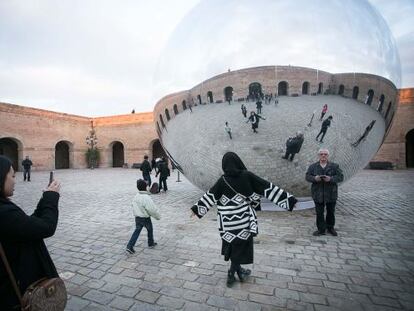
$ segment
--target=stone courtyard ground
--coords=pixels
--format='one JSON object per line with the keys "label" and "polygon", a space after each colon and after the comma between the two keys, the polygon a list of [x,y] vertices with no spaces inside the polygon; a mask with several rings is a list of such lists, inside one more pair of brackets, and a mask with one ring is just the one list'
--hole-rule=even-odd
{"label": "stone courtyard ground", "polygon": [[[70,294],[66,310],[294,310],[414,310],[414,170],[398,171],[362,171],[342,186],[336,212],[338,237],[329,236],[313,237],[312,233],[315,229],[315,215],[313,210],[290,212],[259,212],[259,233],[255,247],[255,261],[250,279],[245,283],[237,283],[231,290],[225,286],[228,265],[220,255],[221,242],[216,226],[216,210],[212,210],[201,220],[190,220],[189,208],[203,194],[181,176],[182,182],[176,183],[176,172],[169,178],[169,193],[152,196],[162,213],[161,221],[153,221],[155,238],[158,244],[153,250],[148,248],[145,228],[137,242],[135,255],[126,255],[125,246],[135,226],[129,203],[136,192],[135,183],[141,172],[131,169],[98,169],[94,170],[57,170],[54,177],[62,182],[59,224],[55,235],[47,240],[49,250]],[[18,173],[14,201],[29,213],[33,210],[48,180],[49,172],[33,172],[31,183],[22,183],[22,173]]]}

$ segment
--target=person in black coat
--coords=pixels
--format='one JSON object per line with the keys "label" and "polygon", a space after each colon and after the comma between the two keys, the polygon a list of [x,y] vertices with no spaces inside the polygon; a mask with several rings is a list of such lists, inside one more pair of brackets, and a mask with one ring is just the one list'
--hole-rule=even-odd
{"label": "person in black coat", "polygon": [[24,169],[24,181],[26,181],[26,178],[30,183],[31,171],[31,167],[33,164],[29,157],[30,156],[26,156],[25,160],[22,161],[22,165]]}
{"label": "person in black coat", "polygon": [[251,122],[252,124],[252,128],[254,133],[258,133],[256,129],[258,128],[260,119],[266,120],[265,119],[265,118],[257,114],[253,111],[251,111],[251,114],[248,119],[246,123]]}
{"label": "person in black coat", "polygon": [[140,169],[142,172],[142,176],[145,181],[146,181],[148,186],[151,186],[151,178],[150,174],[152,169],[150,164],[148,160],[148,156],[146,155],[144,156],[144,160],[142,163],[140,167]]}
{"label": "person in black coat", "polygon": [[237,154],[228,151],[223,157],[222,162],[222,167],[224,174],[217,181],[212,188],[207,191],[196,204],[191,207],[191,217],[197,216],[199,218],[203,217],[209,210],[212,206],[217,205],[217,216],[219,231],[222,241],[221,253],[224,257],[225,261],[231,260],[231,265],[227,275],[227,286],[231,287],[235,281],[235,272],[242,283],[250,274],[251,270],[242,268],[241,264],[253,264],[253,237],[258,234],[258,226],[255,208],[259,203],[262,195],[274,203],[290,211],[293,209],[297,201],[295,197],[282,189],[248,171],[244,164]]}
{"label": "person in black coat", "polygon": [[285,156],[281,158],[286,159],[288,159],[290,155],[290,161],[293,161],[295,154],[299,153],[302,145],[304,141],[304,137],[302,132],[298,131],[295,137],[291,137],[287,140],[286,145],[286,149]]}
{"label": "person in black coat", "polygon": [[[29,285],[43,277],[52,278],[59,276],[43,240],[54,235],[58,221],[58,206],[60,183],[55,180],[51,183],[43,194],[33,214],[29,216],[19,207],[8,199],[13,195],[15,180],[15,176],[11,161],[6,157],[0,155],[0,243],[2,244],[4,251],[22,295]],[[12,286],[9,276],[6,271],[3,261],[0,258],[0,310],[18,310],[19,301]]]}
{"label": "person in black coat", "polygon": [[256,102],[257,114],[261,114],[262,105],[262,101],[260,99]]}
{"label": "person in black coat", "polygon": [[322,134],[322,136],[320,140],[320,142],[323,142],[323,140],[326,134],[328,127],[330,127],[331,123],[331,122],[333,118],[334,117],[330,116],[325,120],[323,121],[320,132],[318,134],[316,137],[316,141],[318,141],[318,137]]}
{"label": "person in black coat", "polygon": [[168,189],[167,184],[167,179],[169,175],[170,177],[170,171],[168,167],[168,165],[165,158],[163,157],[161,161],[158,162],[158,170],[156,174],[156,178],[159,174],[160,175],[159,180],[159,193],[161,190],[162,187],[165,193]]}
{"label": "person in black coat", "polygon": [[[311,189],[312,199],[314,200],[317,217],[316,222],[318,230],[313,233],[314,236],[324,235],[326,230],[334,236],[338,236],[334,227],[335,225],[335,207],[338,195],[338,188],[337,184],[343,181],[343,174],[338,164],[328,161],[329,153],[328,149],[320,149],[318,153],[319,157],[319,161],[310,165],[306,173],[306,180],[312,184]],[[326,207],[326,218],[325,220],[324,213],[325,205]]]}

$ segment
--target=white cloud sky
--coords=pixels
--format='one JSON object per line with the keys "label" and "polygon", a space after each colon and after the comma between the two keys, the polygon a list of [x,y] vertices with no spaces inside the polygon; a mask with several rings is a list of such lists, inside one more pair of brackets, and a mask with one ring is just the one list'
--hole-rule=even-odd
{"label": "white cloud sky", "polygon": [[[172,32],[186,14],[197,4],[200,0],[178,0],[174,1],[156,0],[151,1],[137,0],[110,1],[96,0],[12,0],[0,1],[0,101],[51,110],[88,116],[97,116],[128,113],[133,109],[139,112],[152,111],[154,103],[152,96],[154,87],[152,82],[159,56]],[[413,31],[414,1],[405,0],[392,1],[380,0],[372,0],[371,3],[377,8],[387,21],[396,39],[401,59],[403,86],[414,86],[414,38]],[[238,26],[243,27],[242,20]],[[201,81],[194,81],[195,85]]]}

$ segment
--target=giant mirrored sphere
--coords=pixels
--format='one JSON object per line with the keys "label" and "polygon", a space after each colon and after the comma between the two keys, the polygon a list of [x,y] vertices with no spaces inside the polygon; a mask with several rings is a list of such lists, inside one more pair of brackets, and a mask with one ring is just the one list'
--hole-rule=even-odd
{"label": "giant mirrored sphere", "polygon": [[[212,186],[221,174],[221,158],[226,151],[237,152],[250,170],[299,196],[309,196],[309,185],[304,179],[307,167],[317,160],[317,151],[322,147],[330,150],[330,160],[336,162],[342,167],[346,180],[368,164],[379,148],[390,125],[396,108],[397,94],[401,73],[397,48],[385,21],[367,1],[350,1],[345,3],[337,1],[278,1],[270,0],[221,2],[208,0],[200,2],[183,20],[174,32],[161,56],[154,80],[156,85],[154,94],[158,101],[154,109],[154,117],[159,137],[166,152],[192,183],[205,190]],[[288,139],[294,137],[298,131],[303,134],[304,142],[292,161],[284,159]],[[316,139],[323,123],[330,115],[333,119],[322,141],[322,134]],[[248,117],[253,111],[260,116],[258,128],[254,130]],[[321,109],[326,103],[328,110],[321,120]],[[242,105],[246,106],[247,118],[242,113]],[[261,111],[257,110],[257,101],[262,101]],[[231,139],[227,128],[231,128]]]}

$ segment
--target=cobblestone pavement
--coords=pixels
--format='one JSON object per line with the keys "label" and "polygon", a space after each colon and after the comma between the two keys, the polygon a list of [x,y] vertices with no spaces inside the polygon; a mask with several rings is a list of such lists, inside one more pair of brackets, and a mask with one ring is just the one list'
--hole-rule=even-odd
{"label": "cobblestone pavement", "polygon": [[[59,225],[55,235],[46,241],[57,267],[66,283],[70,296],[66,310],[314,310],[414,310],[414,203],[413,192],[414,170],[402,171],[362,171],[340,188],[340,198],[337,205],[337,228],[339,236],[312,237],[315,227],[315,215],[313,210],[290,212],[262,212],[258,213],[260,233],[255,243],[255,262],[252,268],[252,275],[246,283],[237,283],[230,290],[225,284],[228,265],[219,254],[221,243],[216,227],[215,209],[200,220],[189,219],[189,208],[203,193],[181,177],[183,182],[177,183],[175,172],[169,180],[170,191],[152,197],[162,212],[162,219],[154,222],[154,234],[158,245],[153,249],[148,249],[145,228],[138,240],[135,255],[125,255],[125,246],[133,230],[134,224],[129,202],[136,192],[135,183],[140,171],[129,169],[99,169],[95,170],[57,170],[55,175],[63,184],[61,193]],[[21,173],[16,174],[18,181],[13,201],[31,212],[48,180],[48,172],[33,172],[31,183],[23,183]]]}

